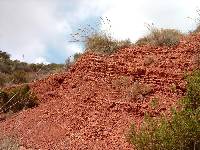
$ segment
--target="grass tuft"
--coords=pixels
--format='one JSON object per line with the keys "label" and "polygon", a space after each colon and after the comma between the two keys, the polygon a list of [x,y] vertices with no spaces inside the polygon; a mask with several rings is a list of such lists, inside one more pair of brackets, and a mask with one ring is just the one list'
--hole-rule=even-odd
{"label": "grass tuft", "polygon": [[139,39],[136,43],[136,45],[144,45],[148,44],[156,46],[170,46],[168,47],[176,46],[178,45],[180,41],[180,37],[183,36],[181,32],[177,30],[173,29],[159,29],[154,27],[150,27],[152,28],[149,28],[150,32],[150,34],[144,37]]}

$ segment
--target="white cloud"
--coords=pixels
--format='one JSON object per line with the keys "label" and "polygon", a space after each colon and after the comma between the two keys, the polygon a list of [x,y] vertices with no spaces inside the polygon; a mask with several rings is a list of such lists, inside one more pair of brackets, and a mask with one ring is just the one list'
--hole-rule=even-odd
{"label": "white cloud", "polygon": [[[200,7],[200,0],[175,0],[177,1],[171,0],[164,1],[162,0],[152,0],[154,1],[146,0],[122,0],[124,1],[118,0],[111,0],[110,3],[112,6],[103,13],[103,17],[107,17],[111,20],[112,32],[114,36],[118,39],[125,39],[129,38],[134,41],[145,34],[148,31],[144,24],[149,24],[154,23],[156,26],[164,28],[175,28],[180,30],[185,31],[191,30],[195,26],[194,21],[187,19],[188,16],[192,17],[196,17],[196,11],[197,7]],[[102,29],[106,29],[105,25],[102,25]]]}
{"label": "white cloud", "polygon": [[48,0],[50,1],[44,0],[41,1],[37,0],[18,0],[14,1],[8,0],[1,0],[0,3],[0,41],[1,49],[5,50],[10,53],[14,59],[21,59],[24,54],[25,61],[32,62],[39,57],[45,57],[48,50],[49,43],[59,45],[59,43],[63,44],[63,41],[57,41],[55,40],[61,37],[64,38],[66,32],[70,32],[71,29],[68,23],[64,18],[64,16],[60,16],[57,12],[58,7],[54,1]]}
{"label": "white cloud", "polygon": [[35,59],[34,63],[39,64],[50,64],[46,59],[42,57],[39,57]]}
{"label": "white cloud", "polygon": [[[90,23],[90,20],[101,16],[105,17],[106,16],[111,20],[112,30],[114,37],[121,39],[131,38],[131,40],[135,40],[145,34],[147,30],[144,23],[155,23],[156,26],[167,28],[176,28],[185,31],[187,31],[194,28],[194,21],[187,19],[187,17],[195,17],[197,7],[200,7],[200,0],[169,0],[165,1],[161,0],[97,0],[39,0],[0,0],[0,49],[5,50],[12,55],[12,59],[17,59],[24,60],[28,62],[34,62],[38,58],[43,58],[50,62],[65,62],[62,59],[66,58],[76,52],[80,52],[83,48],[81,46],[75,43],[69,43],[69,34],[73,32],[75,28],[82,24],[86,21]],[[106,28],[103,24],[102,29]]]}
{"label": "white cloud", "polygon": [[[75,52],[80,50],[80,46],[75,44],[68,43],[68,37],[71,32],[72,34],[72,28],[92,16],[97,16],[102,14],[102,10],[106,8],[106,0],[100,1],[80,0],[56,0],[58,1],[50,0],[1,0],[0,3],[0,48],[11,54],[12,58],[22,60],[29,62],[34,62],[36,58],[40,57],[52,59],[51,53],[54,49],[54,54],[57,53],[58,54],[57,58],[61,55],[67,57],[71,55]],[[101,7],[97,6],[102,3]],[[57,59],[56,61],[62,62]],[[24,54],[24,60],[22,56],[23,56]]]}

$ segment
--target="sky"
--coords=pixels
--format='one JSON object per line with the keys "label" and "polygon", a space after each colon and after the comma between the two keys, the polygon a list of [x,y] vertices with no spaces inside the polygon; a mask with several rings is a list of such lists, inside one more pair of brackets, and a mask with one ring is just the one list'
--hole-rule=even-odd
{"label": "sky", "polygon": [[[107,17],[110,21],[111,28],[109,30],[114,38],[120,40],[129,39],[134,42],[135,41],[148,33],[147,25],[153,23],[156,27],[163,28],[174,28],[184,32],[192,31],[196,25],[195,18],[198,17],[196,10],[200,8],[200,0],[120,0],[0,0],[0,49],[9,53],[12,59],[16,59],[30,63],[64,63],[67,58],[77,52],[81,52],[84,50],[83,43],[75,42],[71,42],[73,37],[69,34],[76,33],[77,29],[86,26],[90,24],[98,30],[108,30],[108,23],[104,24],[99,17],[105,18]],[[101,24],[97,25],[100,20]]]}

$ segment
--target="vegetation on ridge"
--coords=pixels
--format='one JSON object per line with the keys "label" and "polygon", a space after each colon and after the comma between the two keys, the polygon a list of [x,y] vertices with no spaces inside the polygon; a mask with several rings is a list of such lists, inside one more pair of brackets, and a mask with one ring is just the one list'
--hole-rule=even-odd
{"label": "vegetation on ridge", "polygon": [[162,29],[161,27],[161,29],[153,27],[149,27],[148,29],[150,30],[150,34],[148,34],[148,35],[144,37],[139,39],[136,43],[136,45],[144,45],[148,44],[158,46],[169,46],[169,47],[178,45],[180,41],[180,37],[184,35],[179,31],[174,29]]}
{"label": "vegetation on ridge", "polygon": [[29,64],[25,62],[21,62],[17,60],[12,60],[11,61],[10,56],[8,53],[1,51],[0,52],[0,87],[2,87],[6,85],[24,83],[26,83],[38,78],[44,75],[54,72],[54,71],[62,69],[64,66],[64,64],[53,64],[55,63],[44,65],[46,64]]}
{"label": "vegetation on ridge", "polygon": [[95,27],[88,25],[85,27],[79,28],[77,32],[78,33],[71,34],[72,38],[72,42],[83,42],[83,43],[85,47],[85,51],[91,51],[96,53],[111,54],[115,52],[119,49],[120,49],[132,46],[132,44],[130,40],[129,39],[125,40],[118,40],[114,39],[110,31],[111,31],[111,21],[107,18],[105,18],[105,21],[102,17],[101,20],[103,24],[109,27],[109,29],[105,30],[96,30],[97,26]]}

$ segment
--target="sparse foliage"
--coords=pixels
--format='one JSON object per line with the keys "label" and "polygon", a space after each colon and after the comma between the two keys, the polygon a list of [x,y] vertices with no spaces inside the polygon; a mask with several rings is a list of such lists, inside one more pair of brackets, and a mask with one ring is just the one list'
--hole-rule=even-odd
{"label": "sparse foliage", "polygon": [[154,58],[152,57],[148,57],[144,59],[144,66],[148,66],[152,64],[154,62]]}
{"label": "sparse foliage", "polygon": [[7,84],[16,84],[29,82],[33,80],[36,76],[36,75],[39,76],[46,75],[62,69],[64,66],[64,64],[57,64],[53,63],[45,65],[46,64],[29,64],[25,62],[21,62],[18,60],[12,60],[10,59],[10,55],[5,52],[0,51],[0,85],[1,87]]}
{"label": "sparse foliage", "polygon": [[10,55],[7,53],[0,50],[0,61],[5,60],[9,60],[10,59]]}
{"label": "sparse foliage", "polygon": [[[98,26],[94,27],[90,25],[85,26],[87,27],[79,28],[77,33],[73,34],[71,34],[73,40],[71,41],[74,42],[83,42],[85,46],[85,50],[87,51],[91,51],[99,53],[110,54],[114,52],[119,49],[129,47],[131,46],[131,44],[130,40],[122,40],[122,41],[114,39],[111,34],[111,27],[110,23],[111,21],[107,18],[104,20],[103,18],[99,18],[101,19],[101,22],[96,25]],[[98,28],[102,23],[108,27],[108,29],[106,30],[98,30]]]}
{"label": "sparse foliage", "polygon": [[11,81],[16,84],[22,83],[26,83],[27,81],[27,75],[25,71],[17,71],[12,74],[14,75],[11,75]]}
{"label": "sparse foliage", "polygon": [[75,53],[73,56],[74,61],[75,61],[79,60],[77,59],[81,57],[82,53]]}
{"label": "sparse foliage", "polygon": [[182,35],[183,34],[179,31],[174,29],[160,29],[153,27],[149,27],[148,29],[150,30],[150,34],[140,39],[136,42],[136,45],[144,45],[149,44],[157,46],[175,46],[179,44],[180,38]]}
{"label": "sparse foliage", "polygon": [[144,84],[141,84],[137,82],[136,82],[132,84],[130,88],[128,88],[128,95],[133,99],[138,100],[142,100],[144,96],[145,96],[151,93],[152,92],[152,88],[148,85]]}
{"label": "sparse foliage", "polygon": [[186,107],[186,109],[189,109],[194,110],[200,108],[200,91],[199,93],[200,89],[200,71],[195,71],[192,76],[187,77],[187,83],[188,81],[187,87],[187,91],[186,93],[187,95],[183,100],[184,107]]}
{"label": "sparse foliage", "polygon": [[125,76],[121,76],[121,77],[112,81],[112,85],[114,89],[122,91],[123,95],[124,93],[125,98],[135,101],[136,100],[142,100],[145,96],[149,94],[153,91],[151,87],[150,86],[146,84],[142,84],[138,82],[134,82],[133,84],[129,78]]}
{"label": "sparse foliage", "polygon": [[154,98],[152,99],[150,104],[152,109],[154,109],[159,105],[159,101],[158,98]]}
{"label": "sparse foliage", "polygon": [[104,33],[103,34],[97,33],[98,34],[91,35],[86,41],[86,50],[94,51],[95,52],[107,54],[111,54],[119,49],[128,47],[132,44],[131,43],[129,40],[123,41],[114,40],[112,37]]}
{"label": "sparse foliage", "polygon": [[6,84],[7,80],[7,78],[6,74],[2,73],[0,73],[0,87],[2,87]]}
{"label": "sparse foliage", "polygon": [[10,111],[15,112],[17,112],[23,109],[30,108],[34,107],[38,105],[38,100],[36,96],[30,91],[30,87],[27,85],[26,85],[22,87],[17,87],[11,90],[7,91],[0,91],[0,108],[1,108],[0,112],[2,112],[6,113]]}

